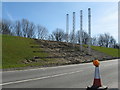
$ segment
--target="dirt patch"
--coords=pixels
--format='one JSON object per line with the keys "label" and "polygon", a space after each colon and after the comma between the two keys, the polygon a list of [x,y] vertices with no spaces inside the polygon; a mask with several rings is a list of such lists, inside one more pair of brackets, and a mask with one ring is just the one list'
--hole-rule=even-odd
{"label": "dirt patch", "polygon": [[[40,59],[46,58],[50,59],[48,58],[54,59],[59,62],[61,61],[62,62],[66,62],[63,64],[74,64],[86,62],[89,62],[95,59],[95,58],[101,60],[105,60],[112,59],[113,57],[98,51],[96,51],[92,49],[91,48],[91,53],[89,56],[88,52],[88,48],[84,46],[83,45],[83,50],[81,53],[80,49],[80,45],[78,44],[74,44],[74,45],[70,43],[62,42],[51,41],[43,40],[36,40],[36,41],[38,45],[39,46],[31,46],[31,48],[41,48],[44,50],[41,52],[47,53],[50,55],[46,57],[36,57]],[[34,53],[38,53],[42,51],[33,51]],[[34,61],[36,61],[35,59]],[[57,62],[56,64],[58,64]]]}

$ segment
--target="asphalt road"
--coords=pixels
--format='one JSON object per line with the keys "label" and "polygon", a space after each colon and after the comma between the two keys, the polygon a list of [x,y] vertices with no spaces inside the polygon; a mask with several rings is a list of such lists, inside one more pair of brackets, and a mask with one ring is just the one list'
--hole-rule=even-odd
{"label": "asphalt road", "polygon": [[[94,70],[95,68],[92,63],[85,63],[87,64],[83,64],[69,65],[53,67],[32,69],[28,70],[14,71],[10,71],[2,72],[2,84],[0,84],[1,87],[2,85],[2,88],[85,88],[90,85],[92,85],[92,84],[94,77]],[[112,60],[108,61],[102,61],[100,65],[100,70],[101,78],[103,85],[108,86],[110,88],[118,88],[118,60]]]}

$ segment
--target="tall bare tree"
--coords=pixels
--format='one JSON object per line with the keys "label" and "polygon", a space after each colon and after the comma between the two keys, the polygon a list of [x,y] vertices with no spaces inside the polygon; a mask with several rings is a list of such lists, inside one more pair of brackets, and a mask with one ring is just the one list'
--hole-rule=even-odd
{"label": "tall bare tree", "polygon": [[116,40],[109,34],[107,33],[103,33],[105,34],[100,34],[98,38],[98,45],[100,46],[107,47],[111,47],[115,45],[116,44]]}
{"label": "tall bare tree", "polygon": [[[83,44],[87,44],[89,36],[88,35],[87,32],[86,32],[83,30],[81,32],[79,30],[77,31],[76,36],[77,36],[77,39],[78,41],[77,42],[80,43],[80,38],[81,38],[81,36],[80,35],[82,35],[82,42]],[[81,33],[81,34],[80,34]]]}
{"label": "tall bare tree", "polygon": [[63,41],[65,38],[65,34],[63,30],[59,28],[56,29],[56,30],[52,32],[52,34],[54,37],[56,41]]}
{"label": "tall bare tree", "polygon": [[92,43],[90,43],[94,46],[97,46],[98,44],[98,42],[97,37],[92,37],[91,39]]}
{"label": "tall bare tree", "polygon": [[22,36],[22,32],[21,27],[22,26],[20,21],[16,21],[15,24],[14,32],[15,31],[17,36]]}
{"label": "tall bare tree", "polygon": [[29,27],[27,34],[28,39],[29,38],[33,38],[35,34],[35,27],[34,23],[30,22],[29,25],[29,26],[28,29]]}
{"label": "tall bare tree", "polygon": [[21,35],[21,32],[23,37],[33,38],[35,34],[36,29],[35,31],[36,27],[34,24],[34,23],[31,22],[26,19],[22,19],[21,24],[19,20],[16,24],[16,29],[17,35]]}
{"label": "tall bare tree", "polygon": [[1,30],[2,34],[14,35],[12,33],[12,31],[13,27],[11,21],[7,20],[2,20],[1,25],[2,25],[2,29]]}
{"label": "tall bare tree", "polygon": [[21,25],[22,24],[23,37],[28,37],[28,32],[29,28],[28,24],[29,26],[29,21],[26,19],[22,19]]}
{"label": "tall bare tree", "polygon": [[116,44],[116,40],[112,37],[114,36],[110,36],[109,45],[109,47],[114,48],[116,47],[114,47]]}
{"label": "tall bare tree", "polygon": [[47,28],[40,25],[37,26],[38,35],[38,39],[43,39],[41,40],[46,39],[48,31]]}
{"label": "tall bare tree", "polygon": [[48,37],[48,40],[53,41],[55,41],[54,35],[52,34],[51,33]]}

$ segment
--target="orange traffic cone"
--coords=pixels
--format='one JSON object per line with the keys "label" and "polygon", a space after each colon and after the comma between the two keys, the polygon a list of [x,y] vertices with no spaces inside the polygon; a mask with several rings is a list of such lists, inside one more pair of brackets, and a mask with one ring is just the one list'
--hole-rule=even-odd
{"label": "orange traffic cone", "polygon": [[95,67],[95,71],[93,85],[91,87],[87,87],[87,90],[106,90],[107,88],[108,87],[103,87],[101,81],[100,75],[99,66],[100,64],[98,60],[93,60],[93,63]]}
{"label": "orange traffic cone", "polygon": [[93,85],[92,87],[101,87],[102,86],[100,76],[99,67],[95,67],[95,73]]}

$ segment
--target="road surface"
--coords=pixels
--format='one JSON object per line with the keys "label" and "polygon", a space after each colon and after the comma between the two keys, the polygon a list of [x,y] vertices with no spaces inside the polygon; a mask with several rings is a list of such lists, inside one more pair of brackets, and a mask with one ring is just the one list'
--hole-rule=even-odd
{"label": "road surface", "polygon": [[[92,85],[92,84],[94,77],[94,70],[95,68],[92,63],[88,63],[84,64],[81,64],[69,65],[53,67],[43,68],[32,69],[28,70],[14,71],[7,71],[2,73],[2,78],[3,78],[2,82],[4,83],[0,84],[2,87],[3,88],[85,88],[90,85]],[[100,72],[103,85],[108,86],[110,88],[118,88],[118,60],[111,60],[109,61],[102,61],[100,65]]]}

